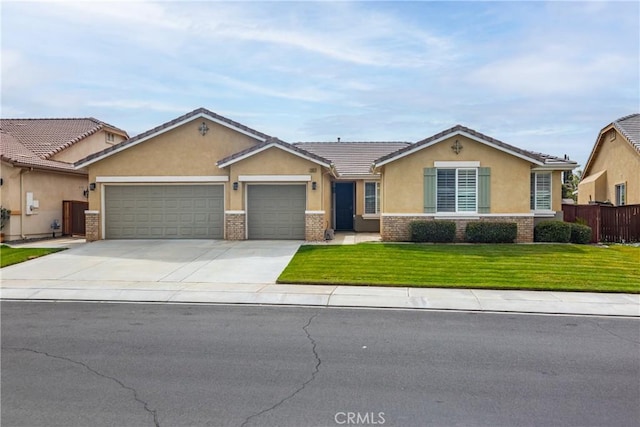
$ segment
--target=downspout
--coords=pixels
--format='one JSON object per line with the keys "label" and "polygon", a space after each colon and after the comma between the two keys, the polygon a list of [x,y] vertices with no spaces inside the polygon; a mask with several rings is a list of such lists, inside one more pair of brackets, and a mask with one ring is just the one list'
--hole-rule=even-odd
{"label": "downspout", "polygon": [[26,203],[26,198],[24,190],[24,179],[23,181],[24,174],[30,172],[30,170],[24,168],[20,170],[20,210],[21,214],[20,229],[20,233],[21,239],[25,240],[26,238],[24,231],[24,224],[26,216],[26,211],[25,207]]}

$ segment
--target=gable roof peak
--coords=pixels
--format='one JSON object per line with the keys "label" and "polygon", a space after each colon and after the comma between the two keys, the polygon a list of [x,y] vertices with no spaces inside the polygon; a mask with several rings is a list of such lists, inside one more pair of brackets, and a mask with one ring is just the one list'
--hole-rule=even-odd
{"label": "gable roof peak", "polygon": [[638,152],[640,152],[640,113],[635,113],[620,118],[614,121],[612,124],[618,131],[627,138],[627,139]]}
{"label": "gable roof peak", "polygon": [[576,162],[568,159],[564,159],[554,156],[522,149],[506,143],[465,126],[458,124],[450,128],[394,152],[376,159],[373,163],[372,167],[378,167],[410,154],[421,149],[442,141],[451,136],[460,133],[472,139],[533,163],[542,166],[548,165],[561,166],[564,168],[572,168],[576,166]]}
{"label": "gable roof peak", "polygon": [[271,138],[270,136],[237,122],[220,115],[203,107],[200,107],[192,111],[121,142],[97,153],[92,154],[81,160],[75,163],[76,168],[81,168],[116,153],[138,144],[159,134],[166,132],[191,121],[202,117],[234,130],[262,142]]}

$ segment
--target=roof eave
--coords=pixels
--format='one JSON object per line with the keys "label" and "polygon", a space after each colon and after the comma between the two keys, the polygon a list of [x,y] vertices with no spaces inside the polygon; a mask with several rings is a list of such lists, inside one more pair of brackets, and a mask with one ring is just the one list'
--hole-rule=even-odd
{"label": "roof eave", "polygon": [[493,143],[485,139],[476,136],[463,130],[458,129],[445,134],[427,143],[420,144],[405,151],[401,149],[402,152],[394,156],[389,157],[381,161],[374,161],[372,166],[374,169],[380,167],[421,150],[429,147],[455,136],[460,135],[499,150],[537,165],[543,166],[545,164],[538,159],[509,149]]}
{"label": "roof eave", "polygon": [[248,152],[240,156],[230,159],[226,161],[222,160],[217,162],[216,165],[220,168],[226,167],[253,156],[266,150],[275,147],[292,154],[310,161],[324,167],[331,169],[333,168],[333,163],[324,161],[321,161],[294,149],[291,149],[283,145],[273,141],[272,143],[266,144],[262,147]]}
{"label": "roof eave", "polygon": [[145,136],[136,140],[135,137],[123,141],[117,145],[108,148],[99,153],[95,153],[73,164],[77,168],[83,168],[102,160],[107,157],[135,146],[154,137],[158,136],[192,121],[205,118],[211,121],[231,129],[262,142],[266,141],[268,138],[261,136],[214,117],[206,111],[201,111],[191,116],[187,113],[185,118],[169,126],[159,129],[155,132],[152,132]]}

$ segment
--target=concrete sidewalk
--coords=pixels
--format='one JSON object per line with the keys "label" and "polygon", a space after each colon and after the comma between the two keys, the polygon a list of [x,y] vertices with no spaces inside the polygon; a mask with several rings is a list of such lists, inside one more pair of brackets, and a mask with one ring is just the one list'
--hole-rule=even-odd
{"label": "concrete sidewalk", "polygon": [[[25,263],[1,269],[0,299],[56,301],[61,300],[131,302],[257,304],[450,310],[621,316],[640,317],[640,295],[632,294],[491,290],[356,286],[286,285],[275,284],[276,279],[294,254],[299,244],[295,242],[161,241],[104,241],[87,244],[81,239],[58,239],[21,244],[22,247],[66,247],[71,249]],[[358,243],[358,239],[375,242],[376,235],[353,236],[346,234],[333,244]]]}
{"label": "concrete sidewalk", "polygon": [[9,279],[2,281],[1,299],[38,300],[110,301],[119,302],[261,304],[341,307],[360,307],[447,310],[596,315],[640,317],[640,295],[601,293],[479,290],[464,289],[344,286],[257,284],[240,284],[165,282],[92,281],[39,280],[34,281]]}

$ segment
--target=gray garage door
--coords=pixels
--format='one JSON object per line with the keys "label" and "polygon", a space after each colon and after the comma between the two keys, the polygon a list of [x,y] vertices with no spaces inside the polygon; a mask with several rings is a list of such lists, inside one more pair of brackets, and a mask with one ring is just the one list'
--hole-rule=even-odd
{"label": "gray garage door", "polygon": [[305,239],[305,231],[306,185],[249,185],[248,190],[247,218],[248,224],[248,239]]}
{"label": "gray garage door", "polygon": [[222,185],[153,185],[139,186],[105,186],[105,217],[106,239],[176,239],[223,238],[224,206],[224,190]]}

